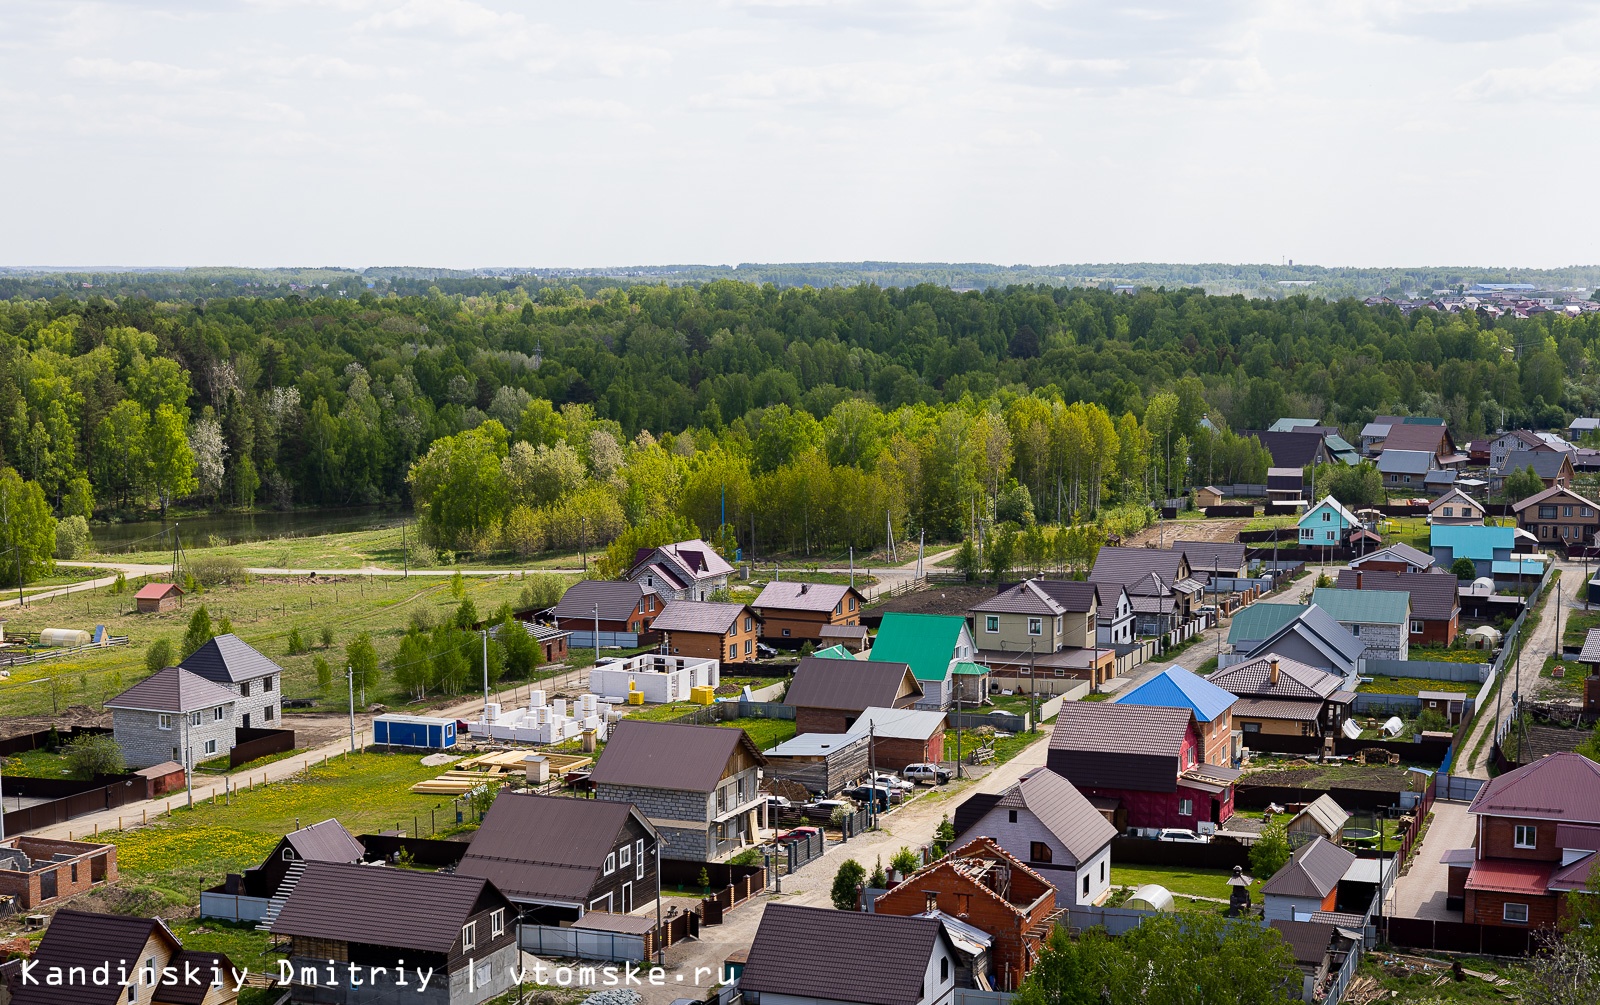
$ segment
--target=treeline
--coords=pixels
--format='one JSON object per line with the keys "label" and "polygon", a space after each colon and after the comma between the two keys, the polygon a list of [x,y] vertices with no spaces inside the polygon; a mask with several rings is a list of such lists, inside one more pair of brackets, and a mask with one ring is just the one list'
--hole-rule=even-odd
{"label": "treeline", "polygon": [[[716,529],[725,484],[730,524],[778,547],[828,548],[880,540],[883,522],[953,537],[1006,505],[1017,515],[1023,488],[1037,518],[1068,521],[1110,502],[1177,494],[1189,483],[1260,480],[1261,451],[1225,431],[1263,428],[1284,414],[1323,419],[1353,435],[1376,413],[1442,415],[1460,440],[1502,425],[1553,426],[1600,409],[1593,368],[1600,318],[1549,314],[1499,323],[1304,298],[1254,300],[1173,289],[1123,297],[1099,290],[1033,286],[960,293],[944,287],[788,289],[730,281],[694,286],[598,287],[461,279],[495,288],[479,295],[381,294],[348,281],[346,289],[165,303],[143,297],[20,299],[0,304],[0,462],[40,488],[55,514],[140,512],[179,500],[201,505],[346,505],[427,496],[430,466],[412,467],[440,443],[476,430],[473,449],[492,454],[506,481],[464,524],[475,547],[495,516],[502,536],[514,521],[524,539],[562,546],[590,532],[674,512]],[[526,495],[543,478],[562,489]],[[441,525],[441,543],[468,540]]]}

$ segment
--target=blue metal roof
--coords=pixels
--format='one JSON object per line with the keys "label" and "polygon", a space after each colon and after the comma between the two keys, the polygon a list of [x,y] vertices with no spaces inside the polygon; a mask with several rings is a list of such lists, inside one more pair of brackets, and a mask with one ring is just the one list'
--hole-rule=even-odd
{"label": "blue metal roof", "polygon": [[1492,574],[1497,576],[1506,575],[1523,575],[1537,577],[1544,575],[1545,568],[1542,559],[1528,556],[1515,560],[1508,560],[1492,561],[1491,566]]}
{"label": "blue metal roof", "polygon": [[1208,722],[1225,714],[1237,700],[1236,696],[1179,666],[1174,665],[1121,696],[1116,703],[1133,705],[1190,708],[1198,720]]}
{"label": "blue metal roof", "polygon": [[1496,550],[1511,550],[1515,543],[1515,528],[1465,525],[1461,526],[1435,525],[1431,528],[1430,547],[1434,549],[1445,547],[1452,549],[1454,558],[1466,557],[1475,561],[1492,561]]}

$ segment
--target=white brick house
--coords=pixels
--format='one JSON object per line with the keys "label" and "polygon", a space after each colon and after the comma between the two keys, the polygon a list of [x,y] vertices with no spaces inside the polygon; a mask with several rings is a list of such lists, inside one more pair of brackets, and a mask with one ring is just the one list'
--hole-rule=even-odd
{"label": "white brick house", "polygon": [[213,638],[179,663],[181,668],[235,693],[235,725],[240,728],[272,729],[281,727],[281,687],[282,669],[273,661],[233,634],[225,634]]}
{"label": "white brick house", "polygon": [[179,668],[169,666],[107,701],[104,706],[112,711],[114,736],[129,768],[137,769],[175,760],[191,771],[195,764],[226,754],[234,745],[235,727],[234,692]]}

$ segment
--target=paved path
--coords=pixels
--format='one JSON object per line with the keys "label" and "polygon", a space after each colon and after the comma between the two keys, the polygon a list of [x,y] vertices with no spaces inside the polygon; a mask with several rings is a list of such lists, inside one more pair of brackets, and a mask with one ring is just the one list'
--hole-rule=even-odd
{"label": "paved path", "polygon": [[1410,870],[1395,881],[1395,917],[1453,921],[1461,921],[1461,912],[1445,910],[1448,869],[1439,861],[1446,851],[1472,847],[1475,834],[1474,819],[1467,812],[1467,803],[1436,800],[1431,810],[1432,818],[1420,847],[1415,852]]}

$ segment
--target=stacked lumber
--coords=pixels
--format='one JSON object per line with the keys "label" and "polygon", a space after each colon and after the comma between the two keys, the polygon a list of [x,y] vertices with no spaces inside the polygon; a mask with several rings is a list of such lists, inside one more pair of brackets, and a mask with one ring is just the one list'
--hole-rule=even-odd
{"label": "stacked lumber", "polygon": [[[527,750],[504,750],[475,756],[459,762],[453,767],[432,779],[424,780],[413,785],[410,790],[416,794],[461,796],[483,784],[497,786],[515,777],[522,777],[525,771],[525,759],[531,752]],[[541,754],[549,763],[552,776],[587,767],[592,763],[593,757],[559,754]]]}

